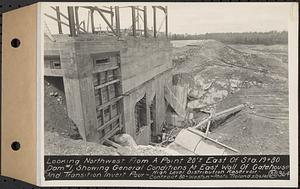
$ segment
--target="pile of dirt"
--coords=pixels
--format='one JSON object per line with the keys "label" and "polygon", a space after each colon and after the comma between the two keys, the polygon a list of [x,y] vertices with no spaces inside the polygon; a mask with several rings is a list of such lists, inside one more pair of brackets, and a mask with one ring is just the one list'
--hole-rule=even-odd
{"label": "pile of dirt", "polygon": [[123,143],[118,143],[121,145],[117,148],[92,142],[86,142],[82,140],[74,140],[63,136],[56,132],[51,132],[45,131],[45,154],[48,155],[136,155],[138,156],[151,155],[155,156],[160,155],[179,155],[179,153],[173,150],[166,148],[157,146],[145,145],[137,145],[131,136],[126,134],[122,134],[114,138],[124,138]]}
{"label": "pile of dirt", "polygon": [[81,139],[76,125],[68,116],[64,90],[62,78],[54,77],[45,77],[44,90],[44,125],[45,131],[55,132],[64,137],[76,139]]}
{"label": "pile of dirt", "polygon": [[[188,108],[192,109],[199,108],[206,108],[214,105],[226,98],[228,94],[232,94],[244,88],[261,87],[274,83],[278,83],[287,82],[287,65],[282,63],[283,61],[275,57],[262,53],[251,53],[238,50],[230,46],[214,40],[201,40],[183,47],[175,48],[173,58],[173,62],[175,66],[174,76],[179,80],[178,76],[184,77],[182,80],[189,84],[189,99]],[[279,52],[284,51],[285,48],[281,48]],[[277,47],[269,47],[267,49],[273,49]],[[183,76],[188,74],[192,77]]]}
{"label": "pile of dirt", "polygon": [[113,137],[114,141],[115,142],[121,146],[117,148],[118,152],[122,155],[154,155],[152,156],[161,155],[179,155],[179,153],[173,150],[166,148],[158,146],[144,145],[137,145],[133,138],[130,135],[126,134],[120,134]]}
{"label": "pile of dirt", "polygon": [[55,132],[49,132],[45,131],[45,154],[48,155],[119,155],[119,154],[115,148],[91,142],[86,142],[82,140],[74,140],[60,135],[59,133]]}
{"label": "pile of dirt", "polygon": [[173,76],[180,85],[189,84],[188,101],[187,107],[192,114],[195,120],[201,120],[208,117],[208,112],[219,112],[234,106],[241,104],[247,104],[247,109],[234,116],[214,129],[209,135],[219,141],[227,145],[237,149],[243,154],[288,154],[288,138],[288,82],[287,45],[274,45],[270,46],[258,45],[226,45],[214,40],[204,40],[193,43],[189,42],[186,46],[175,47],[173,53],[173,63],[175,67]]}

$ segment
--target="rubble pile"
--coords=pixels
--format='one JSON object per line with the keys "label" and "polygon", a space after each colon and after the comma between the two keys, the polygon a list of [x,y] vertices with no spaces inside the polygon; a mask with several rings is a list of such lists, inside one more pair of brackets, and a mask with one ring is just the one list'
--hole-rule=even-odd
{"label": "rubble pile", "polygon": [[113,137],[113,139],[116,143],[120,144],[120,147],[117,148],[117,151],[122,155],[167,155],[179,155],[179,153],[173,150],[167,148],[159,147],[161,146],[142,145],[137,145],[134,140],[130,135],[126,134],[121,134]]}
{"label": "rubble pile", "polygon": [[95,143],[90,142],[86,142],[82,140],[75,140],[65,137],[60,134],[56,132],[47,132],[46,130],[45,135],[45,155],[119,155],[119,154],[115,148]]}
{"label": "rubble pile", "polygon": [[60,90],[60,88],[51,83],[46,81],[44,87],[45,94],[44,95],[44,112],[45,131],[54,132],[58,133],[62,136],[69,138],[76,139],[80,139],[82,138],[79,133],[75,123],[68,117],[67,108],[66,104],[64,91]]}

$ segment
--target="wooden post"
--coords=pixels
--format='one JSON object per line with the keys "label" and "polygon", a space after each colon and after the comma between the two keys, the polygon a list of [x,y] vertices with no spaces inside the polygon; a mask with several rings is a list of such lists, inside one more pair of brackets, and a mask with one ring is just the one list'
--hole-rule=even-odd
{"label": "wooden post", "polygon": [[157,34],[156,31],[157,33],[156,28],[156,8],[157,7],[153,6],[153,23],[154,37],[155,39],[157,36]]}
{"label": "wooden post", "polygon": [[62,34],[62,27],[60,15],[60,11],[59,6],[56,6],[56,11],[57,17],[58,23],[57,21],[58,25],[58,28],[59,34]]}
{"label": "wooden post", "polygon": [[80,26],[78,12],[79,8],[77,5],[75,8],[75,20],[77,32],[78,35],[80,32]]}
{"label": "wooden post", "polygon": [[94,18],[94,9],[91,9],[91,27],[92,33],[95,33]]}
{"label": "wooden post", "polygon": [[168,16],[167,5],[165,8],[165,30],[166,34],[165,32],[167,38],[168,36]]}
{"label": "wooden post", "polygon": [[83,29],[87,31],[86,25],[84,20],[82,23],[83,25]]}
{"label": "wooden post", "polygon": [[75,36],[76,36],[75,22],[74,17],[74,8],[70,6],[69,5],[68,10],[69,26],[70,32],[70,36],[74,37]]}
{"label": "wooden post", "polygon": [[117,6],[115,6],[115,12],[116,26],[116,31],[118,36],[121,36],[120,27],[120,22],[119,11],[119,7]]}
{"label": "wooden post", "polygon": [[114,26],[114,20],[113,7],[111,5],[110,7],[111,15],[110,13],[111,17],[111,25]]}
{"label": "wooden post", "polygon": [[136,34],[136,20],[135,7],[134,6],[130,7],[132,8],[132,29],[133,35],[135,38]]}
{"label": "wooden post", "polygon": [[144,17],[143,15],[144,19],[144,36],[147,37],[148,37],[147,24],[147,8],[148,7],[144,6]]}

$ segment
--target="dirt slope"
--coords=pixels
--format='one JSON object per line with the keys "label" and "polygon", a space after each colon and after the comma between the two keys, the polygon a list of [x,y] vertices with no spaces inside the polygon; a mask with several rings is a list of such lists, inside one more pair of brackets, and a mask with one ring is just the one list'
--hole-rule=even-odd
{"label": "dirt slope", "polygon": [[[190,42],[188,46],[182,46],[174,49],[174,59],[173,63],[176,68],[174,71],[175,78],[183,84],[190,84],[188,108],[194,110],[214,110],[218,112],[243,103],[247,103],[251,107],[241,112],[226,122],[220,125],[211,132],[210,136],[222,142],[239,150],[243,154],[288,154],[288,76],[287,51],[287,47],[282,45],[266,46],[261,45],[255,46],[239,45],[229,46],[214,40],[206,40],[193,43]],[[200,113],[194,113],[194,117],[201,117]]]}

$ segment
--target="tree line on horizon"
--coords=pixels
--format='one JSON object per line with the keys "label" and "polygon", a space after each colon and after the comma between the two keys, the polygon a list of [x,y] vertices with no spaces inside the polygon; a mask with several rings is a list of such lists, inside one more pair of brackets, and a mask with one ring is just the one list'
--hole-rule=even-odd
{"label": "tree line on horizon", "polygon": [[283,44],[288,44],[288,32],[286,31],[271,31],[267,32],[251,32],[235,33],[229,32],[231,33],[217,33],[195,34],[171,34],[171,40],[203,40],[212,39],[228,44],[262,44],[266,45]]}

